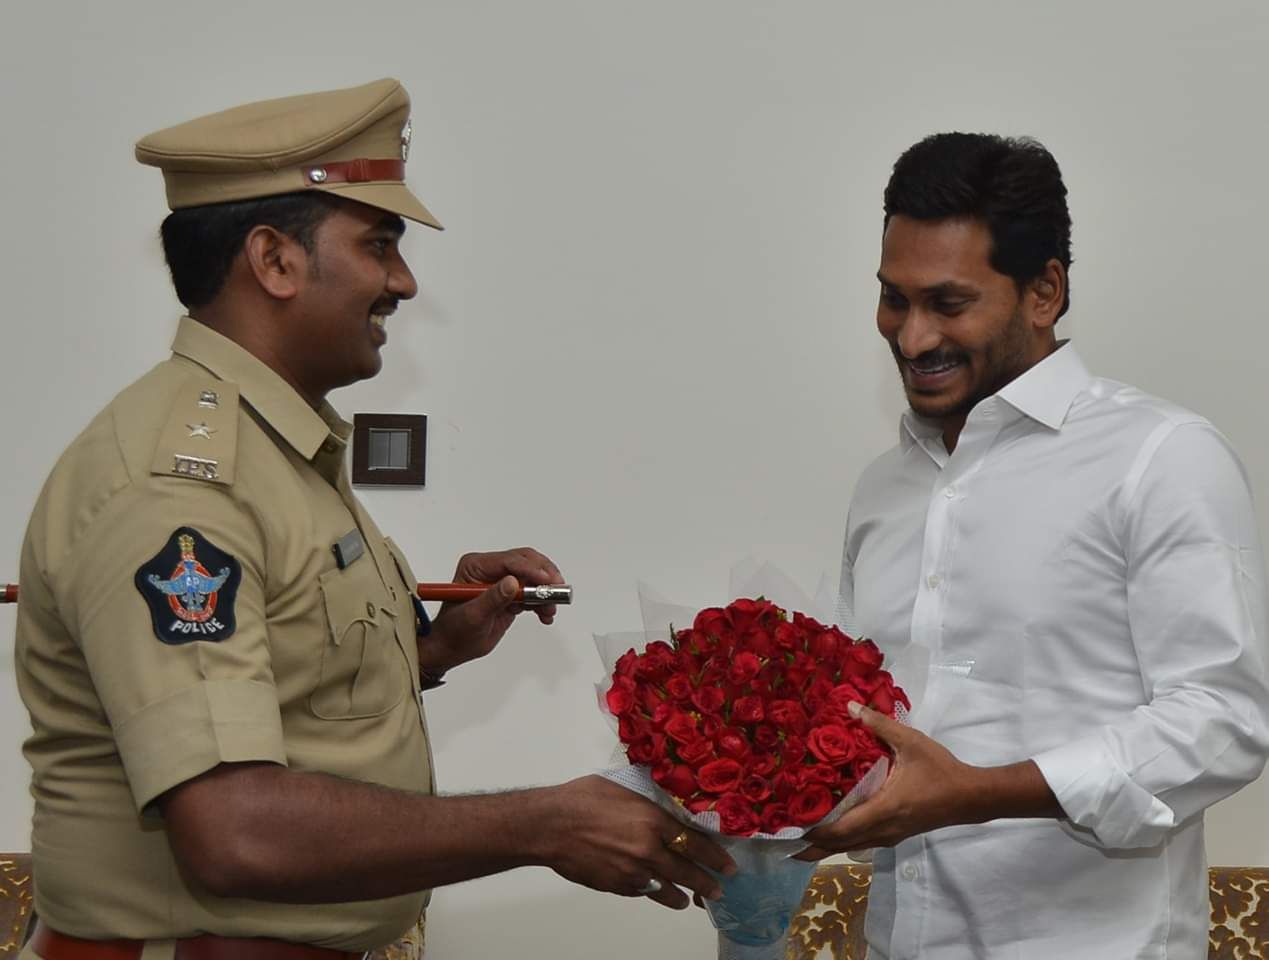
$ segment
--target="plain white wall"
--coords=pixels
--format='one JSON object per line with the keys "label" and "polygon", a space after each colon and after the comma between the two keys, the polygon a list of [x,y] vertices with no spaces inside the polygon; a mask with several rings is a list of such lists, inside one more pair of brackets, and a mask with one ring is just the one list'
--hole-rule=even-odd
{"label": "plain white wall", "polygon": [[[131,161],[132,141],[151,130],[240,102],[399,76],[415,98],[411,183],[449,230],[412,229],[404,243],[423,292],[391,322],[384,374],[333,396],[342,412],[421,412],[430,415],[427,489],[362,493],[425,579],[446,579],[460,551],[530,542],[553,554],[577,588],[578,602],[549,629],[519,625],[496,656],[464,669],[428,700],[442,786],[453,791],[562,780],[603,764],[613,744],[594,704],[592,631],[636,627],[635,579],[646,578],[685,603],[721,602],[728,566],[750,553],[773,560],[809,586],[837,569],[846,505],[861,467],[892,442],[903,402],[888,353],[873,327],[881,191],[896,154],[927,133],[950,128],[1036,135],[1053,150],[1066,174],[1074,222],[1073,312],[1061,322],[1094,370],[1181,402],[1211,418],[1243,454],[1268,530],[1269,450],[1264,431],[1266,183],[1269,16],[1262,2],[866,4],[737,0],[380,0],[376,3],[10,2],[0,43],[5,145],[0,151],[4,316],[0,330],[0,400],[8,450],[0,493],[0,581],[13,578],[27,513],[56,454],[114,392],[165,355],[179,308],[168,287],[155,232],[164,211],[160,175]],[[598,942],[612,957],[706,957],[713,939],[705,917],[584,892],[539,869],[437,891],[431,913],[429,957],[476,957],[511,951],[589,958]],[[0,849],[25,847],[29,809],[19,745],[26,721],[12,688],[12,608],[0,608]],[[1211,861],[1269,863],[1264,780],[1209,814]]]}

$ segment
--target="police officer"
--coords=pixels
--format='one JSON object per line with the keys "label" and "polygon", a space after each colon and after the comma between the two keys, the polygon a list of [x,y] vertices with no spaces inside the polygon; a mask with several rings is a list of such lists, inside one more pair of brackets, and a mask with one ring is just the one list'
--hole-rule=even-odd
{"label": "police officer", "polygon": [[33,853],[39,926],[22,956],[54,960],[205,958],[332,960],[390,943],[418,921],[432,887],[536,863],[589,887],[681,907],[688,901],[675,883],[709,897],[718,885],[700,866],[730,871],[727,854],[636,795],[595,776],[552,787],[480,796],[435,797],[420,689],[439,684],[446,670],[492,651],[518,613],[517,584],[562,583],[557,566],[533,549],[466,555],[454,579],[494,584],[476,599],[442,607],[433,624],[413,601],[415,574],[354,497],[344,465],[349,428],[324,399],[328,391],[378,373],[389,317],[418,287],[398,248],[405,220],[441,226],[403,183],[411,132],[408,95],[396,80],[359,87],[251,104],[160,131],[137,144],[137,159],[162,169],[171,210],[161,232],[175,288],[190,314],[180,320],[171,357],[119,394],[63,453],[38,499],[23,546],[16,646],[19,688],[34,728],[24,750],[33,770]]}

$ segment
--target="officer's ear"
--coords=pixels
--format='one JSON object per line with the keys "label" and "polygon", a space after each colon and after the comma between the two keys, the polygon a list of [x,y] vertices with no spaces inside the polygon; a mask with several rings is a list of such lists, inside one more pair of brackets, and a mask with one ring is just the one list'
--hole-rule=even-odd
{"label": "officer's ear", "polygon": [[293,238],[269,225],[256,225],[248,234],[244,241],[243,252],[245,263],[258,284],[269,296],[281,300],[293,299],[299,291],[303,277],[307,275],[307,251]]}

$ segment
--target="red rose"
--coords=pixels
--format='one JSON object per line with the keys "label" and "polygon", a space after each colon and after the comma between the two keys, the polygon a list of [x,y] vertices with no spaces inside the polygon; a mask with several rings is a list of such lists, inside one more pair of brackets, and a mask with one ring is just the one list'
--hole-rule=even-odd
{"label": "red rose", "polygon": [[799,826],[809,826],[816,823],[828,814],[834,806],[831,792],[823,784],[812,784],[793,796],[789,803],[789,815],[793,823]]}
{"label": "red rose", "polygon": [[806,743],[801,737],[794,735],[788,735],[785,740],[781,754],[783,764],[786,768],[792,766],[800,764],[803,760],[807,750]]}
{"label": "red rose", "polygon": [[677,705],[667,702],[660,702],[652,712],[650,718],[652,724],[660,730],[664,730],[665,725],[675,716],[683,712]]}
{"label": "red rose", "polygon": [[839,782],[839,773],[835,768],[826,764],[809,764],[802,767],[797,773],[797,779],[800,786],[804,788],[813,784],[821,784],[831,788]]}
{"label": "red rose", "polygon": [[853,758],[856,753],[855,741],[846,727],[833,724],[814,728],[810,732],[807,743],[809,750],[822,762],[836,766],[846,762]]}
{"label": "red rose", "polygon": [[654,714],[655,710],[665,699],[653,684],[640,682],[637,686],[637,699],[644,712],[650,716]]}
{"label": "red rose", "polygon": [[753,626],[745,633],[741,642],[747,650],[762,659],[770,658],[776,654],[777,648],[770,633],[761,626]]}
{"label": "red rose", "polygon": [[762,698],[755,696],[737,698],[733,704],[732,717],[740,722],[749,724],[760,723],[764,718],[764,710]]}
{"label": "red rose", "polygon": [[693,692],[691,682],[687,675],[680,673],[673,673],[666,682],[666,688],[670,697],[679,702],[687,701]]}
{"label": "red rose", "polygon": [[764,777],[756,774],[751,774],[744,777],[740,785],[739,791],[744,798],[754,804],[759,804],[771,796],[772,791],[770,782]]}
{"label": "red rose", "polygon": [[860,722],[856,721],[850,727],[851,734],[855,744],[855,759],[866,758],[878,758],[886,753],[885,748],[872,732]]}
{"label": "red rose", "polygon": [[741,732],[734,729],[730,728],[721,731],[715,739],[719,753],[726,757],[741,760],[747,757],[750,752],[748,740]]}
{"label": "red rose", "polygon": [[811,681],[807,689],[806,698],[808,709],[814,710],[829,701],[834,687],[834,680],[832,675],[826,671],[817,669],[811,673]]}
{"label": "red rose", "polygon": [[680,711],[675,713],[665,725],[665,733],[677,743],[682,744],[691,742],[700,738],[701,734],[697,727],[696,722],[691,715],[685,712]]}
{"label": "red rose", "polygon": [[848,715],[848,707],[851,702],[866,703],[868,698],[851,682],[843,682],[834,687],[828,695],[828,703],[836,710],[843,714]]}
{"label": "red rose", "polygon": [[638,660],[638,656],[635,650],[631,648],[617,660],[614,670],[614,676],[633,676]]}
{"label": "red rose", "polygon": [[813,728],[822,726],[835,725],[849,729],[858,725],[856,721],[852,720],[847,712],[838,710],[829,703],[820,707],[811,718],[811,724]]}
{"label": "red rose", "polygon": [[709,739],[703,736],[695,740],[681,744],[676,744],[676,748],[679,758],[684,762],[694,767],[698,767],[707,761],[715,758],[715,750],[713,742]]}
{"label": "red rose", "polygon": [[664,735],[655,733],[633,744],[628,748],[627,755],[634,764],[654,764],[666,758],[667,752],[667,743]]}
{"label": "red rose", "polygon": [[763,833],[774,834],[780,830],[791,825],[787,806],[782,803],[769,803],[764,806],[760,821],[760,828]]}
{"label": "red rose", "polygon": [[631,712],[623,715],[619,719],[619,737],[623,743],[630,744],[647,736],[654,732],[652,724],[645,718],[635,713]]}
{"label": "red rose", "polygon": [[763,750],[769,750],[776,746],[779,742],[779,734],[775,727],[764,723],[755,727],[753,731],[753,742],[756,747]]}
{"label": "red rose", "polygon": [[700,721],[700,727],[703,736],[711,740],[717,737],[724,728],[724,724],[720,717],[714,716],[703,716]]}
{"label": "red rose", "polygon": [[718,686],[708,686],[702,685],[692,693],[691,700],[700,712],[709,715],[718,715],[726,702],[726,697],[722,688]]}
{"label": "red rose", "polygon": [[830,661],[834,658],[838,650],[838,638],[832,631],[822,631],[813,636],[809,645],[809,652],[818,659],[825,661]]}
{"label": "red rose", "polygon": [[728,628],[728,622],[726,614],[721,608],[706,608],[698,613],[694,619],[693,630],[706,637],[716,638]]}
{"label": "red rose", "polygon": [[780,649],[788,652],[801,651],[801,632],[791,624],[784,622],[776,626],[774,633],[774,643]]}
{"label": "red rose", "polygon": [[619,717],[629,712],[634,707],[636,700],[635,696],[636,688],[635,683],[629,676],[615,676],[613,683],[606,695],[606,703],[612,714]]}
{"label": "red rose", "polygon": [[715,808],[720,817],[720,829],[727,834],[737,836],[750,836],[759,828],[759,820],[750,803],[743,797],[735,793],[726,793],[718,799]]}
{"label": "red rose", "polygon": [[899,687],[894,684],[892,676],[887,671],[879,671],[880,684],[873,692],[869,700],[869,705],[893,718],[896,711],[895,707],[896,703],[902,703],[907,710],[911,711],[911,704],[905,692]]}
{"label": "red rose", "polygon": [[705,764],[697,772],[697,778],[701,789],[706,792],[716,794],[722,794],[736,789],[740,781],[743,771],[742,767],[736,760],[728,758],[722,758]]}
{"label": "red rose", "polygon": [[795,777],[791,775],[788,769],[782,769],[771,779],[773,794],[777,801],[786,803],[801,789]]}
{"label": "red rose", "polygon": [[757,622],[763,611],[763,601],[748,599],[737,599],[727,606],[726,611],[728,621],[736,633],[742,634]]}
{"label": "red rose", "polygon": [[667,762],[654,768],[652,775],[653,780],[669,793],[681,799],[688,798],[697,791],[696,779],[690,767],[684,764],[675,764]]}
{"label": "red rose", "polygon": [[761,662],[757,656],[750,652],[741,652],[735,656],[728,670],[728,678],[731,683],[739,686],[750,683],[758,674],[761,667]]}
{"label": "red rose", "polygon": [[704,812],[713,808],[716,799],[712,797],[695,797],[684,802],[684,806],[690,813],[697,814]]}
{"label": "red rose", "polygon": [[748,760],[747,772],[751,774],[757,774],[764,777],[769,777],[779,768],[778,760],[772,753],[756,754]]}
{"label": "red rose", "polygon": [[793,700],[774,700],[768,705],[767,714],[772,723],[782,730],[800,735],[805,734],[809,726],[809,720],[801,704]]}
{"label": "red rose", "polygon": [[872,640],[862,640],[852,645],[843,663],[843,674],[852,677],[871,673],[879,669],[883,661],[882,654]]}
{"label": "red rose", "polygon": [[813,618],[796,611],[793,615],[793,624],[799,628],[810,633],[814,633],[822,631],[826,628]]}

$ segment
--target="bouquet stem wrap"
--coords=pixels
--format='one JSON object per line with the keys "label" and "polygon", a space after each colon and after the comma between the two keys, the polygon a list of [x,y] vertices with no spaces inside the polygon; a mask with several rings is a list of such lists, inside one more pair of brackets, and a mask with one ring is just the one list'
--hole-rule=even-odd
{"label": "bouquet stem wrap", "polygon": [[783,960],[789,924],[798,910],[816,864],[792,859],[781,848],[781,842],[772,843],[752,842],[733,845],[728,851],[741,867],[736,876],[720,878],[724,896],[719,901],[705,901],[713,925],[719,930],[719,960]]}

